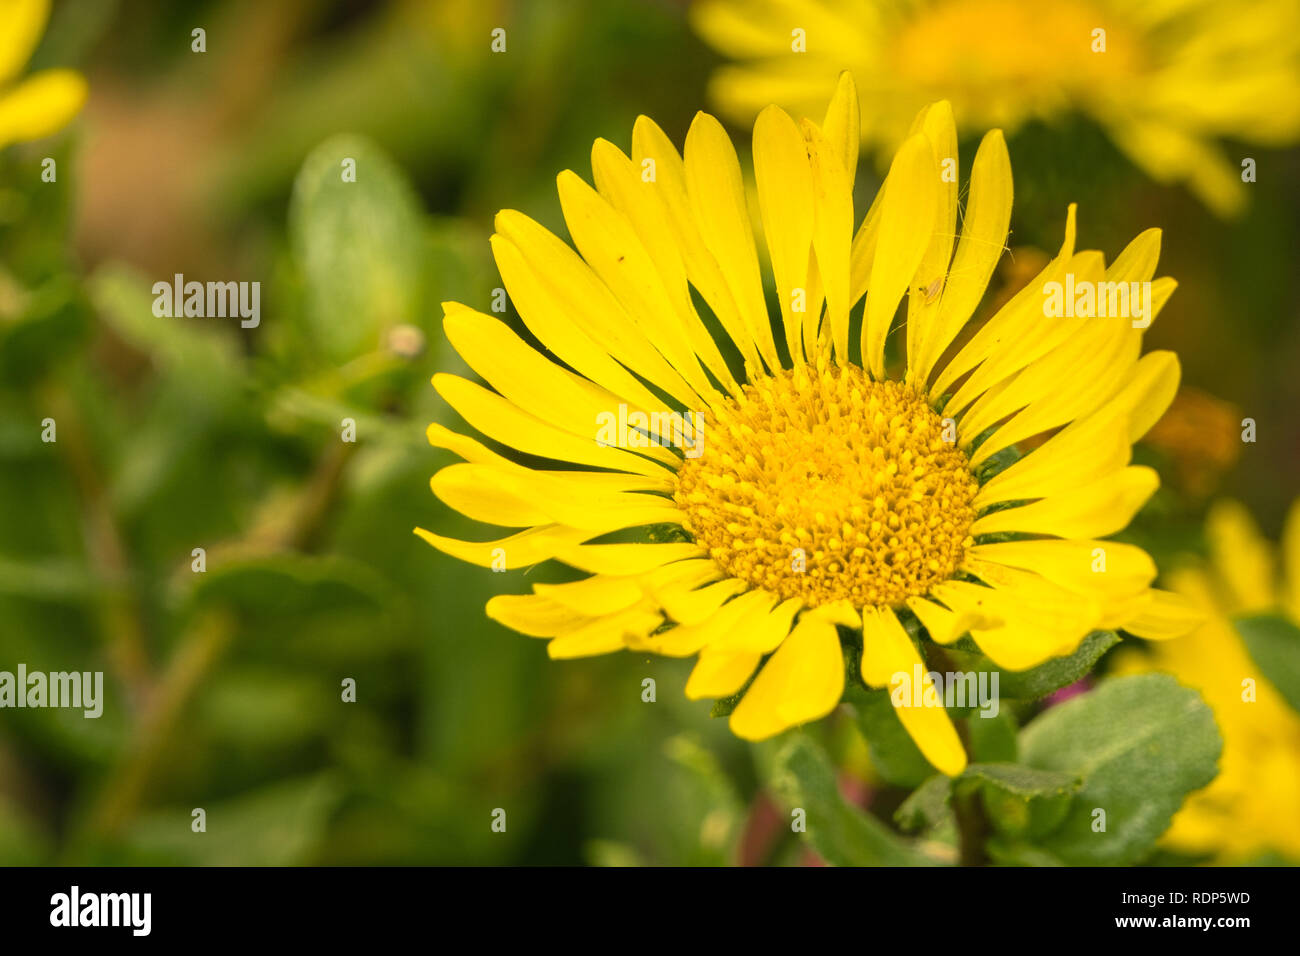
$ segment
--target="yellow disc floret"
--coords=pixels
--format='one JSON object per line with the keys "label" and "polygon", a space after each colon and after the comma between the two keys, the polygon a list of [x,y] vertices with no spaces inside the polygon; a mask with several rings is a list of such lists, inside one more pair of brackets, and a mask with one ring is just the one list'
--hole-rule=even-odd
{"label": "yellow disc floret", "polygon": [[845,599],[859,607],[895,605],[952,576],[972,538],[973,500],[978,487],[966,457],[922,393],[906,383],[871,380],[859,367],[850,365],[819,371],[803,365],[744,386],[741,399],[729,399],[706,415],[698,457],[686,458],[679,470],[675,499],[686,514],[684,526],[726,573],[786,598],[799,597],[810,607]]}

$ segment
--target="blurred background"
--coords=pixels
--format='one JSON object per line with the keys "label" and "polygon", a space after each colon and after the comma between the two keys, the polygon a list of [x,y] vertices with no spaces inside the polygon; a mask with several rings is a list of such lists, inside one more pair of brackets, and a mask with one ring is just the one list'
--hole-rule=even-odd
{"label": "blurred background", "polygon": [[[439,302],[454,299],[488,312],[498,280],[487,243],[498,208],[518,208],[565,236],[553,176],[568,167],[589,179],[591,141],[601,136],[628,150],[635,116],[652,115],[679,145],[721,59],[691,31],[685,1],[304,0],[161,3],[70,0],[57,4],[27,70],[71,66],[87,76],[90,96],[78,120],[57,136],[0,150],[0,669],[104,671],[104,716],[57,709],[0,711],[0,863],[499,864],[812,862],[761,785],[751,749],[681,693],[691,662],[625,655],[552,663],[542,643],[499,628],[482,613],[486,599],[562,573],[546,567],[497,575],[441,556],[411,534],[416,525],[461,538],[481,533],[431,496],[428,478],[451,457],[425,443],[428,422],[459,423],[428,385],[433,372],[464,368],[441,336]],[[1079,245],[1114,255],[1149,225],[1165,229],[1160,271],[1181,285],[1149,335],[1149,347],[1176,349],[1185,369],[1183,394],[1138,454],[1160,467],[1165,486],[1128,534],[1165,563],[1199,551],[1203,513],[1214,495],[1240,497],[1274,541],[1300,481],[1300,296],[1294,276],[1300,233],[1300,151],[1224,145],[1227,156],[1253,156],[1261,170],[1240,218],[1220,221],[1182,187],[1154,185],[1086,118],[1028,122],[1008,140],[1017,189],[1010,244],[992,291],[1014,291],[1059,244],[1067,203],[1079,202]],[[179,273],[194,281],[261,281],[261,321],[155,318],[151,285]],[[851,725],[835,715],[816,730],[835,755],[846,794],[884,810],[901,797],[882,785]],[[357,162],[355,191],[327,190],[347,157]],[[880,180],[867,162],[857,177],[861,211]],[[1258,422],[1256,444],[1241,443],[1242,417]],[[191,831],[193,809],[205,809],[208,833]],[[963,181],[978,140],[962,140]],[[56,182],[40,180],[45,157],[57,161]],[[57,442],[41,441],[44,419],[56,421]],[[749,129],[732,129],[744,162]],[[496,808],[507,812],[505,833],[490,827]],[[644,679],[656,679],[656,701],[643,701]],[[505,52],[491,50],[495,28],[505,29]],[[206,51],[192,50],[194,28],[205,30]]]}

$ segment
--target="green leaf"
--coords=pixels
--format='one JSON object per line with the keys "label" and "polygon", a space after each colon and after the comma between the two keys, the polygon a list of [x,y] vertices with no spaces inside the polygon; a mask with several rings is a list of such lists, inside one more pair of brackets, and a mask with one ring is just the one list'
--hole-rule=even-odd
{"label": "green leaf", "polygon": [[1245,643],[1252,658],[1262,671],[1264,676],[1282,695],[1293,709],[1300,713],[1300,628],[1289,619],[1277,614],[1257,614],[1235,618],[1233,623]]}
{"label": "green leaf", "polygon": [[941,773],[931,777],[909,795],[894,813],[894,820],[906,832],[915,832],[940,826],[950,821],[952,816],[951,803],[952,779]]}
{"label": "green leaf", "polygon": [[1026,799],[1072,793],[1079,788],[1081,781],[1078,776],[1067,772],[1039,769],[1032,767],[1006,763],[975,763],[969,765],[962,775],[963,780],[974,781],[1011,796]]}
{"label": "green leaf", "polygon": [[127,264],[112,262],[99,267],[89,281],[91,299],[102,318],[119,338],[153,360],[160,372],[183,380],[190,391],[199,390],[202,395],[216,392],[227,393],[237,387],[246,374],[235,338],[201,319],[181,317],[159,317],[154,315],[152,286],[144,274]]}
{"label": "green leaf", "polygon": [[862,866],[895,866],[932,865],[935,861],[919,852],[880,821],[846,802],[839,792],[835,770],[825,752],[806,735],[794,733],[779,741],[772,762],[769,781],[779,800],[791,810],[805,810],[806,831],[802,837],[824,860],[833,865]]}
{"label": "green leaf", "polygon": [[967,719],[966,724],[970,739],[970,750],[974,760],[983,763],[1016,763],[1018,754],[1017,738],[1019,726],[1009,709],[1004,708],[994,717],[983,717],[976,711]]}
{"label": "green leaf", "polygon": [[922,754],[901,723],[890,701],[890,692],[886,690],[861,691],[852,697],[858,717],[858,724],[868,744],[872,764],[884,779],[893,784],[910,788],[916,787],[932,775],[935,769]]}
{"label": "green leaf", "polygon": [[959,780],[957,787],[978,789],[982,798],[985,814],[1000,833],[1016,836],[1039,836],[1051,832],[1061,823],[1071,804],[1071,795],[1080,788],[1081,780],[1077,775],[1059,771],[1043,770],[1011,763],[970,764]]}
{"label": "green leaf", "polygon": [[1037,700],[1084,677],[1107,651],[1121,640],[1114,631],[1094,631],[1084,638],[1077,650],[1071,655],[1052,659],[1037,667],[1018,672],[1000,668],[982,654],[949,647],[946,652],[958,670],[977,671],[989,671],[991,676],[997,674],[999,696],[1012,699]]}
{"label": "green leaf", "polygon": [[990,860],[998,865],[1033,867],[1064,866],[1064,862],[1047,851],[1021,840],[1009,839],[999,836],[993,836],[987,841],[986,850]]}
{"label": "green leaf", "polygon": [[0,288],[0,293],[21,297],[21,310],[13,321],[0,312],[0,380],[9,385],[28,384],[35,381],[61,360],[75,353],[90,326],[87,317],[87,305],[79,287],[70,279],[56,277],[29,294]]}
{"label": "green leaf", "polygon": [[1072,865],[1125,865],[1139,861],[1170,824],[1172,816],[1188,794],[1213,780],[1222,743],[1210,710],[1196,692],[1182,686],[1166,674],[1149,674],[1106,680],[1093,691],[1052,708],[1030,723],[1020,735],[1021,761],[1029,767],[1078,775],[1083,781],[1059,827],[1038,841],[1037,845]]}
{"label": "green leaf", "polygon": [[287,781],[225,801],[204,805],[206,832],[193,832],[191,807],[153,813],[139,820],[129,831],[126,850],[138,862],[169,862],[180,865],[245,866],[284,866],[311,863],[313,851],[325,835],[328,820],[343,796],[339,782],[328,772],[306,778]]}
{"label": "green leaf", "polygon": [[584,856],[590,865],[598,867],[615,868],[641,867],[646,865],[646,862],[634,847],[620,842],[607,840],[591,840],[584,846]]}
{"label": "green leaf", "polygon": [[287,553],[241,557],[219,557],[215,552],[210,558],[214,564],[204,573],[195,573],[187,568],[178,573],[179,595],[191,606],[216,601],[254,611],[265,617],[335,614],[345,611],[391,611],[401,608],[401,597],[390,584],[368,566],[358,561],[338,555],[316,556]]}
{"label": "green leaf", "polygon": [[744,807],[733,785],[713,753],[690,735],[678,735],[665,742],[665,754],[682,770],[683,812],[674,815],[680,823],[690,829],[691,856],[703,864],[719,866],[732,864],[743,825]]}
{"label": "green leaf", "polygon": [[63,601],[78,602],[101,596],[108,588],[101,578],[92,572],[83,562],[61,557],[19,559],[0,554],[0,594],[9,594],[45,601]]}
{"label": "green leaf", "polygon": [[[414,322],[419,314],[423,289],[422,268],[428,242],[417,197],[398,167],[374,143],[362,137],[338,136],[323,143],[308,156],[295,182],[290,209],[290,237],[294,256],[305,274],[308,300],[306,319],[311,336],[329,361],[342,362],[379,347],[383,331],[396,324]],[[344,181],[344,162],[355,162],[355,182]]]}
{"label": "green leaf", "polygon": [[0,794],[0,859],[4,860],[6,866],[32,866],[47,865],[50,857],[51,841],[41,828],[39,823],[5,796]]}

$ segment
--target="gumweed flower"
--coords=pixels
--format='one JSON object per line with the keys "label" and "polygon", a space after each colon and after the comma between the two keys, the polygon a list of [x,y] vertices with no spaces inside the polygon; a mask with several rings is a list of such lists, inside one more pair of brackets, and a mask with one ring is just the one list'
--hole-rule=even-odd
{"label": "gumweed flower", "polygon": [[39,139],[55,133],[73,119],[84,105],[87,93],[86,81],[78,72],[65,69],[42,70],[20,80],[19,75],[38,43],[49,17],[50,0],[0,0],[0,105],[0,149],[12,143]]}
{"label": "gumweed flower", "polygon": [[1224,741],[1218,776],[1208,786],[1191,794],[1163,839],[1164,845],[1175,851],[1210,856],[1219,861],[1240,863],[1269,850],[1300,862],[1300,731],[1300,715],[1259,669],[1233,620],[1239,615],[1278,614],[1300,627],[1300,500],[1292,505],[1284,529],[1281,553],[1262,536],[1248,511],[1236,501],[1219,501],[1210,509],[1206,524],[1209,561],[1181,568],[1166,575],[1169,585],[1203,613],[1205,623],[1179,641],[1151,645],[1142,652],[1126,648],[1116,667],[1122,673],[1162,670],[1200,692],[1212,710]]}
{"label": "gumweed flower", "polygon": [[1011,132],[1030,119],[1053,120],[1069,112],[1084,113],[1106,130],[1116,146],[1149,175],[1162,182],[1183,182],[1219,214],[1235,213],[1244,199],[1242,157],[1227,159],[1215,143],[1222,138],[1271,147],[1300,138],[1300,6],[1289,0],[1183,0],[1155,5],[1108,0],[934,0],[901,4],[875,0],[700,0],[690,11],[699,35],[734,62],[717,69],[710,88],[719,109],[737,121],[748,122],[769,102],[800,111],[817,105],[841,68],[852,70],[864,88],[868,120],[861,128],[863,139],[885,160],[906,134],[916,109],[945,96],[971,132],[999,126]]}
{"label": "gumweed flower", "polygon": [[[576,250],[520,211],[500,211],[491,244],[506,292],[539,349],[501,320],[459,303],[444,303],[445,335],[486,386],[450,373],[434,376],[436,390],[471,427],[502,446],[542,461],[526,465],[435,422],[428,439],[464,459],[435,474],[431,489],[446,505],[479,522],[521,530],[497,540],[467,542],[416,529],[436,549],[502,571],[554,559],[587,576],[489,600],[486,614],[516,631],[546,639],[553,659],[625,650],[698,658],[685,689],[691,699],[740,697],[728,720],[738,737],[760,740],[827,714],[840,702],[848,680],[881,689],[925,666],[917,640],[949,645],[967,635],[1000,667],[1023,670],[1074,651],[1093,630],[1120,628],[1150,638],[1175,636],[1196,622],[1176,596],[1150,587],[1157,570],[1144,550],[1102,538],[1121,531],[1158,486],[1154,470],[1130,464],[1131,446],[1161,416],[1177,389],[1180,371],[1172,352],[1140,353],[1146,321],[1045,314],[1045,291],[1062,283],[1148,283],[1153,315],[1175,290],[1172,278],[1155,278],[1160,231],[1144,231],[1108,267],[1099,251],[1076,251],[1075,208],[1069,207],[1061,248],[1034,279],[993,314],[971,322],[1008,237],[1013,178],[1002,132],[986,134],[974,159],[964,212],[959,218],[956,125],[947,101],[922,108],[891,164],[886,181],[857,228],[852,195],[861,123],[855,82],[844,73],[820,124],[767,107],[754,123],[753,162],[759,215],[778,309],[770,309],[739,157],[719,121],[697,113],[680,153],[653,120],[637,118],[629,154],[603,139],[592,150],[594,188],[570,170],[557,177],[561,207]],[[946,709],[893,701],[901,722],[935,768],[956,775],[967,759]],[[1018,458],[1016,444],[1032,437],[1039,443]]]}

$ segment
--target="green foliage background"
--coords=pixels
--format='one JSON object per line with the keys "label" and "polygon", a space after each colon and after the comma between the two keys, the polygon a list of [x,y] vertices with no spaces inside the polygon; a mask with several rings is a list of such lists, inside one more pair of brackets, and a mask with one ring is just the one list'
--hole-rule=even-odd
{"label": "green foliage background", "polygon": [[[428,477],[451,457],[426,445],[427,422],[457,423],[428,384],[432,373],[464,368],[441,337],[439,302],[452,299],[486,310],[498,281],[486,242],[497,207],[517,207],[565,235],[553,184],[559,169],[588,173],[587,149],[601,135],[626,148],[636,114],[649,113],[680,143],[715,60],[688,31],[680,4],[665,2],[159,4],[63,2],[32,66],[73,64],[87,72],[93,96],[82,120],[60,138],[0,152],[0,669],[106,671],[106,707],[99,721],[55,709],[0,712],[0,863],[739,863],[951,861],[960,806],[980,798],[997,827],[987,847],[994,862],[1139,862],[1158,832],[1097,848],[1031,835],[1060,825],[1079,790],[1134,800],[1132,777],[1074,759],[1060,723],[1097,695],[1064,704],[1019,731],[1013,719],[981,743],[985,755],[950,793],[927,776],[879,727],[870,754],[854,727],[874,720],[867,700],[810,729],[752,750],[681,693],[690,663],[629,655],[551,663],[541,643],[501,629],[481,613],[487,597],[563,573],[548,567],[497,575],[442,557],[412,535],[414,525],[469,538],[480,532],[431,496]],[[1183,284],[1151,335],[1151,347],[1178,349],[1188,382],[1236,404],[1260,422],[1260,441],[1219,486],[1248,500],[1274,535],[1300,477],[1299,380],[1294,250],[1300,247],[1300,153],[1252,150],[1261,171],[1247,218],[1225,226],[1183,193],[1146,182],[1095,129],[1073,122],[1028,128],[1009,141],[1018,192],[1012,244],[1056,248],[1067,202],[1080,201],[1081,244],[1114,254],[1145,226],[1166,227],[1162,270]],[[154,318],[150,286],[172,277],[262,282],[262,324]],[[1131,533],[1161,559],[1196,547],[1204,497],[1166,487]],[[790,836],[784,808],[799,804],[835,823],[804,845]],[[847,804],[837,773],[874,788],[871,816]],[[1136,727],[1163,686],[1132,697],[1113,687]],[[1201,767],[1216,755],[1212,725],[1189,760]],[[1155,795],[1167,816],[1194,780]],[[490,53],[489,30],[507,28],[508,52]],[[207,28],[207,54],[190,53],[192,27]],[[356,159],[357,184],[340,185],[342,158]],[[43,157],[57,159],[58,183],[39,181]],[[190,831],[195,807],[207,811],[207,834]],[[40,441],[44,418],[56,419],[58,442]],[[340,441],[342,419],[355,420],[357,443]],[[357,703],[339,699],[344,678],[356,680]],[[491,831],[493,809],[507,810],[507,832]],[[925,839],[903,845],[888,819]],[[643,679],[657,680],[657,702],[642,702]],[[192,549],[202,547],[208,570],[191,572]],[[1029,690],[1018,718],[1038,712]]]}

